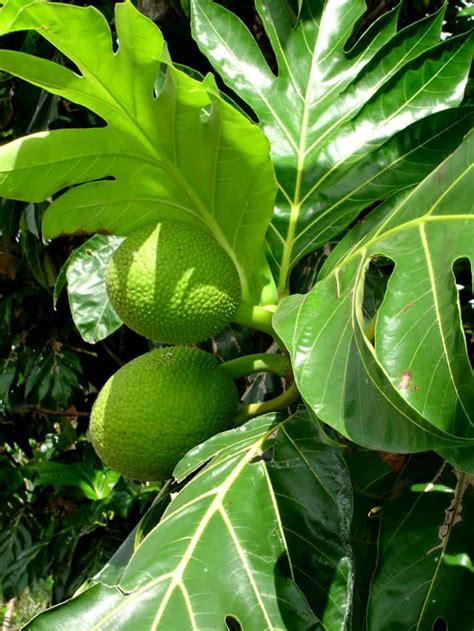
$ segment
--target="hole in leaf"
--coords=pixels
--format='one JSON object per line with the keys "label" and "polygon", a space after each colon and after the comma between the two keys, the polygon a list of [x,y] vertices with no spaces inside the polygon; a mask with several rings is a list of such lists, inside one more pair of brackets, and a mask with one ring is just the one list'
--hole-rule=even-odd
{"label": "hole in leaf", "polygon": [[[278,73],[278,67],[275,55],[269,39],[265,31],[260,18],[254,6],[253,2],[236,2],[232,0],[220,0],[219,4],[225,7],[237,15],[247,27],[254,37],[271,70],[276,74]],[[288,2],[289,5],[295,4],[293,10],[296,17],[297,12],[296,3]]]}
{"label": "hole in leaf", "polygon": [[116,55],[118,53],[120,45],[117,35],[115,32],[112,32],[112,50],[114,55]]}
{"label": "hole in leaf", "polygon": [[229,631],[243,631],[243,627],[239,620],[234,616],[232,615],[227,615],[225,619],[225,623],[226,627]]}
{"label": "hole in leaf", "polygon": [[291,273],[290,282],[291,293],[307,293],[312,289],[317,281],[318,274],[326,260],[334,244],[330,242],[322,248],[305,256],[296,264]]}
{"label": "hole in leaf", "polygon": [[432,629],[432,631],[448,631],[448,626],[445,620],[441,618],[437,618],[434,623]]}
{"label": "hole in leaf", "polygon": [[394,269],[394,264],[390,259],[383,257],[376,257],[371,262],[366,273],[364,285],[364,297],[362,307],[367,338],[374,346],[375,325],[377,312],[383,301],[387,288],[388,281]]}
{"label": "hole in leaf", "polygon": [[52,199],[55,200],[62,196],[66,192],[73,189],[84,185],[85,184],[89,184],[93,182],[110,181],[115,181],[116,178],[112,176],[105,176],[105,177],[83,181],[73,185],[62,188],[52,195]]}
{"label": "hole in leaf", "polygon": [[268,463],[272,462],[274,459],[274,450],[273,446],[259,454],[253,458],[249,461],[249,464],[252,464],[257,463],[261,461]]}
{"label": "hole in leaf", "polygon": [[369,44],[384,27],[391,18],[390,13],[398,3],[397,0],[386,0],[382,2],[378,0],[367,0],[367,10],[356,23],[351,34],[346,42],[344,49],[349,58],[357,54],[362,48],[366,48]]}
{"label": "hole in leaf", "polygon": [[155,99],[157,99],[163,90],[167,80],[168,74],[168,66],[165,64],[161,64],[155,80],[153,88],[153,94]]}
{"label": "hole in leaf", "polygon": [[276,567],[283,577],[288,579],[292,578],[292,573],[288,557],[285,553],[279,556],[279,557],[276,563]]}
{"label": "hole in leaf", "polygon": [[93,128],[106,127],[107,123],[102,117],[82,106],[73,103],[58,97],[57,100],[57,116],[53,119],[49,125],[49,129],[84,128]]}
{"label": "hole in leaf", "polygon": [[458,303],[460,311],[463,331],[466,338],[466,344],[468,349],[468,353],[472,365],[474,365],[474,299],[472,287],[472,270],[470,260],[466,258],[460,258],[453,263],[453,271],[458,297]]}
{"label": "hole in leaf", "polygon": [[53,58],[53,61],[67,68],[79,76],[80,77],[84,77],[81,71],[74,61],[73,61],[68,57],[60,52],[56,51]]}

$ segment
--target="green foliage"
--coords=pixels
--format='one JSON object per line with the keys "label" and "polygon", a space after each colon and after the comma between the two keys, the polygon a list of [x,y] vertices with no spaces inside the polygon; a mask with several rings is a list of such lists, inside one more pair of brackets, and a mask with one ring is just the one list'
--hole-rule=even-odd
{"label": "green foliage", "polygon": [[[473,409],[473,377],[461,323],[452,268],[456,259],[467,257],[472,261],[472,210],[473,182],[471,175],[474,135],[470,134],[457,150],[416,188],[381,205],[341,241],[327,260],[314,289],[304,296],[293,296],[284,301],[275,318],[275,328],[292,355],[296,381],[303,397],[320,418],[357,443],[373,448],[405,452],[456,447],[472,450],[474,439],[470,417]],[[371,258],[385,256],[396,264],[382,303],[377,312],[374,344],[365,335],[366,323],[362,313],[365,273]],[[313,339],[312,344],[303,349],[305,339]]]}
{"label": "green foliage", "polygon": [[123,324],[113,308],[108,297],[105,284],[105,272],[111,257],[124,238],[111,236],[96,235],[84,243],[74,251],[64,265],[55,285],[55,300],[66,284],[73,321],[85,342],[95,343],[109,336]]}
{"label": "green foliage", "polygon": [[[351,583],[351,563],[347,545],[350,511],[350,498],[347,494],[347,470],[339,453],[321,442],[316,428],[304,413],[286,420],[266,415],[235,430],[219,435],[189,455],[175,472],[178,478],[212,458],[210,462],[183,490],[171,504],[160,521],[136,546],[130,561],[117,582],[119,589],[98,581],[71,603],[39,616],[28,628],[38,629],[59,627],[75,614],[77,627],[84,630],[94,624],[102,628],[123,628],[124,608],[132,615],[135,624],[144,625],[149,621],[157,628],[170,628],[177,619],[190,628],[217,628],[226,617],[238,620],[245,627],[310,628],[318,622],[291,579],[298,572],[303,583],[311,560],[299,558],[299,538],[315,535],[320,548],[314,548],[313,559],[323,557],[328,574],[321,574],[320,590],[327,588],[333,570],[341,574],[333,588],[334,594]],[[337,602],[325,612],[321,595],[312,595],[316,610],[328,624],[343,623],[349,613],[343,602]],[[295,503],[291,508],[293,524],[276,526],[275,519],[289,509],[288,502]],[[295,545],[297,564],[286,567],[281,561],[291,545]],[[335,515],[318,511],[324,502],[337,509]],[[166,557],[153,557],[156,549],[168,549]],[[308,506],[298,501],[298,496],[313,505],[305,522]],[[296,475],[279,475],[282,468]],[[194,524],[193,531],[188,530],[191,514]],[[303,467],[299,454],[306,456]],[[219,548],[215,546],[216,536],[220,542]],[[298,519],[298,505],[303,510]]]}
{"label": "green foliage", "polygon": [[[38,2],[28,5],[19,14],[9,30],[36,29],[50,42],[69,57],[81,72],[81,76],[59,64],[15,51],[0,50],[0,68],[89,108],[108,124],[103,128],[57,130],[48,134],[31,135],[3,147],[0,191],[9,198],[38,201],[75,184],[52,203],[44,217],[43,234],[47,239],[64,233],[105,231],[125,235],[144,225],[166,219],[187,221],[210,231],[231,257],[238,269],[245,295],[251,299],[269,283],[261,246],[271,214],[275,187],[271,173],[267,141],[261,132],[221,98],[210,76],[202,81],[193,79],[170,64],[160,31],[128,3],[117,4],[115,19],[120,48],[114,54],[110,30],[103,16],[96,9]],[[89,47],[89,38],[94,38],[97,46]],[[175,127],[167,125],[171,118]]]}
{"label": "green foliage", "polygon": [[[5,446],[0,454],[0,574],[4,599],[48,576],[53,580],[53,602],[66,601],[31,620],[27,629],[209,628],[362,630],[366,628],[473,629],[474,612],[462,589],[472,587],[473,452],[472,313],[472,126],[474,115],[469,76],[473,46],[468,7],[457,0],[439,8],[425,0],[401,5],[349,0],[174,1],[166,5],[175,29],[162,20],[172,56],[159,29],[128,2],[107,6],[107,20],[97,10],[58,3],[7,1],[0,12],[0,33],[7,33],[0,57],[4,145],[0,149],[0,193],[6,197],[1,215],[1,426]],[[244,406],[238,418],[257,417],[192,448],[176,466],[173,478],[160,489],[128,481],[98,462],[85,436],[87,411],[98,390],[117,366],[150,349],[148,344],[124,328],[107,300],[104,269],[123,236],[164,219],[187,222],[210,232],[237,266],[246,302],[245,318],[202,346],[232,365]],[[291,358],[292,375],[282,370],[248,377],[249,366],[268,367],[247,355],[277,350]],[[293,378],[304,404],[295,408],[289,384]],[[190,24],[197,47],[184,35]],[[153,16],[147,2],[137,5]],[[15,104],[15,93],[29,95]]]}
{"label": "green foliage", "polygon": [[[123,480],[118,474],[103,467],[88,444],[80,441],[76,446],[77,453],[71,458],[65,447],[66,436],[50,433],[44,442],[28,441],[33,454],[29,458],[17,448],[7,447],[5,455],[0,458],[0,493],[2,498],[0,547],[1,553],[0,575],[2,579],[1,596],[7,599],[16,595],[29,585],[35,585],[39,579],[52,575],[54,579],[54,600],[61,600],[76,590],[83,581],[83,576],[97,572],[124,537],[123,527],[130,529],[134,522],[134,514],[139,514],[143,505],[149,503],[157,487],[144,488]],[[70,426],[70,442],[77,440],[74,429]],[[64,462],[56,461],[61,456]]]}
{"label": "green foliage", "polygon": [[[472,478],[463,473],[455,474],[450,468],[443,468],[438,461],[435,468],[426,466],[421,472],[416,465],[409,466],[401,480],[410,480],[410,485],[399,498],[395,498],[384,507],[380,520],[379,544],[379,557],[372,582],[367,619],[368,628],[376,630],[388,628],[395,624],[405,627],[416,623],[421,629],[432,628],[438,618],[445,620],[447,625],[460,631],[470,629],[474,615],[473,605],[465,596],[474,586],[474,576],[472,561],[474,550],[469,533],[474,515],[474,495]],[[410,593],[409,606],[405,606],[407,593]],[[405,562],[408,557],[411,561],[410,566]]]}
{"label": "green foliage", "polygon": [[270,66],[250,33],[236,16],[210,0],[192,0],[194,34],[199,46],[228,85],[253,108],[271,144],[272,157],[279,186],[276,204],[277,210],[267,237],[269,255],[281,295],[287,291],[289,272],[299,259],[337,236],[369,205],[410,184],[416,184],[438,163],[436,153],[426,160],[425,144],[437,139],[430,125],[416,129],[416,149],[408,138],[413,132],[409,125],[439,111],[460,104],[471,61],[472,41],[467,33],[440,43],[443,9],[397,32],[398,6],[382,15],[364,32],[359,24],[366,8],[363,0],[340,2],[302,2],[300,12],[291,3],[278,0],[257,0],[256,7],[272,47],[278,72]]}

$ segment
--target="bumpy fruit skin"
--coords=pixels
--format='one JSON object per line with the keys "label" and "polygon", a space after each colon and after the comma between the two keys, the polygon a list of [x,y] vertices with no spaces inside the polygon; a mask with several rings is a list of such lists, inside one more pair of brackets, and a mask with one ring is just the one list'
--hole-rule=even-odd
{"label": "bumpy fruit skin", "polygon": [[107,289],[112,305],[128,327],[147,338],[170,344],[184,344],[201,342],[219,333],[229,324],[240,303],[241,289],[237,271],[231,259],[212,236],[195,226],[171,221],[166,221],[154,226],[148,226],[138,230],[125,239],[111,258],[107,273]]}
{"label": "bumpy fruit skin", "polygon": [[168,479],[177,462],[188,450],[219,432],[231,427],[238,404],[238,395],[234,382],[213,356],[196,348],[182,347],[169,347],[152,351],[136,358],[118,370],[106,383],[100,392],[92,408],[89,433],[93,445],[100,458],[109,466],[127,477],[143,480]]}

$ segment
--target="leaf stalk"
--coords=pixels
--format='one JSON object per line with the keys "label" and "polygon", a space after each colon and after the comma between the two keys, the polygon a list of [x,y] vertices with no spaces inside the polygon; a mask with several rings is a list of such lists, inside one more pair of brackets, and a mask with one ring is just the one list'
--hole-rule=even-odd
{"label": "leaf stalk", "polygon": [[272,324],[272,318],[276,306],[266,306],[264,307],[250,304],[242,301],[237,311],[232,320],[234,322],[263,332],[275,338],[275,333]]}
{"label": "leaf stalk", "polygon": [[283,410],[299,400],[300,394],[294,381],[289,388],[279,396],[267,401],[256,403],[252,403],[244,405],[235,419],[235,427],[254,417],[268,413]]}
{"label": "leaf stalk", "polygon": [[291,372],[291,364],[288,357],[282,354],[268,353],[256,353],[227,361],[222,366],[234,380],[236,379],[260,372],[270,372],[282,377],[288,377]]}

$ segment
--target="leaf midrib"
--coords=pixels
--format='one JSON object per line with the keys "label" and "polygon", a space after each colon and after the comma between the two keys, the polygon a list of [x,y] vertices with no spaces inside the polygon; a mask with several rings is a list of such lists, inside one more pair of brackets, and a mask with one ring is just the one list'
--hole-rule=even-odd
{"label": "leaf midrib", "polygon": [[[307,200],[325,180],[330,173],[342,163],[346,161],[347,157],[335,164],[301,199],[301,184],[307,155],[317,147],[323,147],[326,137],[351,118],[361,105],[361,99],[359,99],[346,111],[342,117],[338,117],[309,147],[305,147],[310,110],[315,110],[321,101],[327,100],[328,96],[337,91],[343,81],[339,81],[315,102],[308,105],[308,89],[304,99],[303,119],[300,134],[300,140],[297,153],[298,160],[297,167],[297,174],[293,198],[284,192],[290,204],[290,216],[287,235],[284,241],[283,254],[280,265],[279,288],[280,295],[284,295],[288,274],[293,262],[292,256],[294,247],[301,235],[295,235],[301,209]],[[406,59],[413,50],[420,45],[418,40],[404,54],[387,75],[378,81],[371,89],[371,95],[376,94],[379,89],[404,66]],[[317,46],[314,47],[308,86],[312,84],[311,78],[315,67],[314,58],[317,50]],[[427,29],[423,35],[423,39],[428,35],[431,29]],[[363,146],[365,142],[354,149],[355,151]]]}
{"label": "leaf midrib", "polygon": [[466,476],[465,472],[460,472],[456,489],[456,495],[454,499],[454,505],[450,516],[448,532],[446,534],[438,558],[433,576],[430,582],[430,586],[425,597],[416,626],[416,631],[420,630],[424,615],[429,603],[430,598],[440,571],[441,566],[443,562],[453,529],[456,523],[455,521],[461,509],[462,504],[461,504],[465,489],[464,484]]}
{"label": "leaf midrib", "polygon": [[198,543],[207,526],[214,515],[222,509],[223,501],[227,493],[244,469],[248,462],[260,453],[262,445],[269,435],[275,432],[276,428],[272,427],[270,431],[261,436],[245,453],[241,461],[222,484],[213,501],[207,509],[187,547],[177,567],[173,570],[153,579],[132,593],[116,607],[110,611],[92,627],[90,631],[100,631],[105,623],[118,613],[124,606],[130,606],[130,602],[138,597],[144,592],[149,590],[161,582],[171,579],[170,583],[150,629],[156,629],[169,601],[175,590],[183,585],[183,575]]}
{"label": "leaf midrib", "polygon": [[[207,207],[176,165],[164,154],[161,161],[167,163],[170,171],[174,176],[180,185],[184,187],[186,191],[201,213],[206,219],[207,224],[211,229],[216,239],[230,257],[238,271],[244,291],[247,291],[247,276],[234,251],[211,212]],[[142,139],[142,143],[147,147],[151,155],[158,156],[158,163],[160,161],[155,147],[148,138],[146,131],[117,98],[103,82],[91,69],[89,65],[80,60],[76,60],[83,74],[82,78],[101,88],[110,98],[110,105],[130,123],[130,127],[138,130],[138,137]],[[60,49],[69,58],[75,61],[75,55],[63,40]],[[47,33],[43,35],[41,26],[37,26],[33,29],[38,31],[48,40]],[[112,58],[117,59],[120,51],[112,53]],[[180,72],[171,65],[167,64],[176,73]],[[166,60],[156,59],[161,63],[166,64]],[[236,236],[234,234],[234,243]]]}
{"label": "leaf midrib", "polygon": [[[424,81],[421,87],[408,99],[404,100],[402,104],[389,116],[383,119],[371,132],[371,137],[377,134],[414,101],[421,93],[425,91],[432,82],[439,78],[439,76],[445,69],[462,50],[469,40],[467,38],[463,44],[456,51],[428,80]],[[319,179],[305,195],[302,199],[301,203],[305,202],[337,168],[347,160],[348,156],[345,156],[333,164]],[[365,146],[371,144],[366,139],[359,141],[359,144],[351,146],[351,156]]]}
{"label": "leaf midrib", "polygon": [[446,343],[446,339],[445,332],[443,328],[443,322],[442,311],[440,308],[437,289],[437,285],[434,273],[428,241],[425,229],[425,223],[421,222],[419,225],[420,237],[430,280],[431,290],[436,317],[435,320],[437,323],[443,352],[451,383],[455,393],[457,400],[465,415],[466,419],[470,418],[469,412],[465,406],[464,400],[461,398],[451,364],[451,358]]}
{"label": "leaf midrib", "polygon": [[[295,240],[295,244],[302,238],[304,234],[323,218],[333,211],[336,208],[351,198],[356,193],[378,179],[381,175],[390,170],[399,163],[407,159],[411,154],[415,153],[430,143],[435,139],[445,134],[448,129],[442,128],[436,133],[430,136],[423,142],[415,146],[405,153],[400,155],[389,163],[382,169],[378,171],[371,177],[361,182],[357,187],[353,188],[344,196],[320,213],[317,218],[302,230],[298,234]],[[472,115],[474,110],[470,111],[466,111],[466,116],[462,119],[456,119],[450,126],[454,127],[467,117]],[[444,190],[437,203],[447,194]],[[391,213],[384,223],[381,225],[385,225],[388,220],[392,215]],[[466,107],[466,110],[471,109]]]}

